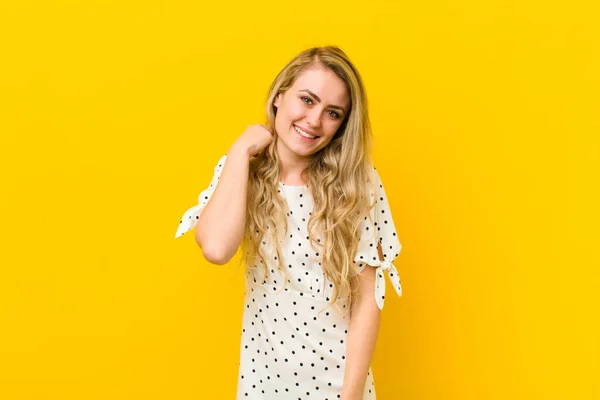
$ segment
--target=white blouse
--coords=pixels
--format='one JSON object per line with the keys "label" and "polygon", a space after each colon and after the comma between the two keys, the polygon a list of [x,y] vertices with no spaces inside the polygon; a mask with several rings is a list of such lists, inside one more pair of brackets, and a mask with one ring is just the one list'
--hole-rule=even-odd
{"label": "white blouse", "polygon": [[[267,277],[259,260],[247,269],[237,394],[237,399],[288,399],[293,398],[332,399],[338,398],[343,384],[349,318],[329,309],[320,313],[333,295],[333,283],[325,276],[321,267],[322,256],[311,248],[308,238],[307,225],[313,205],[308,186],[292,186],[279,183],[279,192],[286,200],[288,207],[287,214],[288,230],[281,245],[283,264],[287,269],[288,277],[287,285],[283,285],[285,277],[278,269],[276,255],[266,260],[271,273]],[[379,308],[383,309],[385,294],[385,273],[387,272],[397,294],[402,295],[399,273],[392,262],[399,254],[401,248],[385,192],[377,171],[373,168],[375,184],[376,205],[371,211],[372,224],[367,217],[361,222],[359,249],[352,260],[361,272],[367,265],[377,268],[374,297]],[[195,227],[201,212],[211,197],[216,187],[227,156],[223,155],[216,166],[211,184],[198,196],[198,204],[187,210],[181,219],[175,237],[179,237]],[[370,368],[362,399],[375,400],[374,377]],[[268,237],[263,244],[267,255],[273,247]],[[381,244],[384,261],[379,260],[377,243]],[[345,308],[346,304],[338,297],[339,305]]]}

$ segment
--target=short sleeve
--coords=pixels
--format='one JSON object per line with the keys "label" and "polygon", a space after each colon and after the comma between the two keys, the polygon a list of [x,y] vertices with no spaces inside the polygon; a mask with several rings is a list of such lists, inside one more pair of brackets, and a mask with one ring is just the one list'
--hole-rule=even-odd
{"label": "short sleeve", "polygon": [[[385,296],[385,280],[384,275],[386,270],[396,292],[401,296],[402,292],[399,275],[396,268],[392,263],[398,256],[402,247],[395,226],[391,210],[383,184],[376,169],[373,167],[373,176],[374,192],[369,193],[375,199],[375,206],[370,213],[372,222],[366,216],[360,227],[360,239],[358,249],[353,261],[361,272],[367,266],[377,267],[376,278],[375,295],[378,306],[382,309]],[[377,244],[381,245],[384,260],[380,260]]]}
{"label": "short sleeve", "polygon": [[227,154],[224,154],[220,159],[214,169],[213,177],[209,186],[198,195],[198,204],[188,209],[183,215],[181,219],[175,235],[176,239],[188,231],[195,227],[201,212],[208,202],[215,190],[220,176],[226,160]]}

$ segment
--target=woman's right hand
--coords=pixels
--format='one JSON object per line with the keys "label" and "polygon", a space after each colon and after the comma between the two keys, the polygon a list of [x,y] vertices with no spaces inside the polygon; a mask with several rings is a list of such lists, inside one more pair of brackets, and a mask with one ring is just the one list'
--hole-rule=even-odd
{"label": "woman's right hand", "polygon": [[253,125],[249,125],[246,129],[238,138],[234,143],[233,147],[240,149],[248,153],[251,158],[271,143],[274,137],[272,130],[269,126],[260,124],[255,124]]}

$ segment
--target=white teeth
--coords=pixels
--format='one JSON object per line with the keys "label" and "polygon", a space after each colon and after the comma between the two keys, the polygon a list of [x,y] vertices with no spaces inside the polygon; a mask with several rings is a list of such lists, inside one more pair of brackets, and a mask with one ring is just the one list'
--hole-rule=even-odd
{"label": "white teeth", "polygon": [[295,130],[301,135],[305,137],[313,139],[314,138],[316,138],[316,136],[312,136],[303,131],[299,128],[295,126],[294,125]]}

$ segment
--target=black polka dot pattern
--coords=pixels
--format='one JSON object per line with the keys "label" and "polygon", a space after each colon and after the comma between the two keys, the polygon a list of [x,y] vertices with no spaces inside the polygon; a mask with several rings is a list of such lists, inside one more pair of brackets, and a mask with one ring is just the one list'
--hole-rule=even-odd
{"label": "black polka dot pattern", "polygon": [[[261,244],[270,257],[267,276],[262,268],[264,264],[258,261],[247,267],[240,350],[237,399],[267,400],[272,399],[340,399],[345,368],[347,338],[349,327],[349,316],[344,316],[334,307],[326,308],[333,294],[333,283],[325,277],[321,268],[322,255],[310,246],[307,225],[313,205],[308,186],[292,186],[279,183],[279,193],[286,199],[289,209],[286,213],[288,230],[281,245],[283,261],[289,279],[284,287],[285,276],[278,270],[270,237]],[[377,175],[377,206],[371,213],[375,224],[364,223],[359,249],[354,260],[360,270],[368,265],[378,267],[375,295],[384,296],[386,272],[397,290],[400,290],[399,276],[391,262],[399,253],[400,247],[383,187]],[[193,228],[201,211],[214,191],[225,160],[225,156],[219,160],[211,185],[199,195],[199,204],[185,212],[177,232],[176,238]],[[369,370],[362,400],[376,400],[374,379],[371,368]],[[376,243],[381,243],[385,262],[380,262],[378,256]],[[338,298],[338,304],[345,311],[347,304]],[[315,241],[320,244],[324,238],[318,236]]]}
{"label": "black polka dot pattern", "polygon": [[[398,257],[402,247],[397,234],[390,207],[382,182],[376,169],[374,169],[375,193],[371,193],[371,198],[375,200],[375,207],[370,212],[371,221],[367,217],[362,221],[360,229],[361,235],[359,247],[354,262],[361,272],[366,266],[377,267],[374,297],[379,308],[383,309],[385,297],[385,274],[387,274],[397,294],[402,296],[402,290],[400,276],[392,261]],[[384,260],[380,260],[377,243],[381,245]]]}

